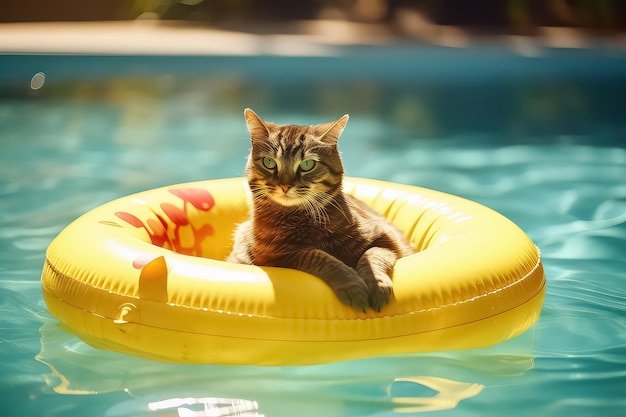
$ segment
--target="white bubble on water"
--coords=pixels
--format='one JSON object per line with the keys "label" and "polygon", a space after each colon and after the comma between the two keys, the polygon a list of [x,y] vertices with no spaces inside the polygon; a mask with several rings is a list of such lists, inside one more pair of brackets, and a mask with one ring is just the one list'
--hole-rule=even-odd
{"label": "white bubble on water", "polygon": [[42,72],[36,72],[38,73],[34,74],[31,80],[30,86],[32,90],[38,90],[44,86],[46,75]]}

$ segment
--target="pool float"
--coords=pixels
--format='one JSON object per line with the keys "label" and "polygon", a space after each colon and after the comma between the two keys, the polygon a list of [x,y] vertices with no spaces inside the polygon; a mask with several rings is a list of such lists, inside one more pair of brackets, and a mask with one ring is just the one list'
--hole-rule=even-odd
{"label": "pool float", "polygon": [[487,347],[524,333],[538,318],[544,299],[545,277],[538,249],[523,231],[505,217],[484,206],[462,198],[424,188],[356,178],[346,178],[343,189],[369,204],[405,232],[419,252],[397,261],[393,274],[394,292],[393,301],[380,312],[358,312],[342,304],[319,278],[291,269],[232,264],[223,261],[230,251],[235,226],[247,218],[247,184],[241,177],[175,185],[134,194],[97,207],[71,223],[49,245],[42,274],[42,291],[49,310],[66,328],[94,346],[171,362],[264,365],[308,365],[388,354]]}

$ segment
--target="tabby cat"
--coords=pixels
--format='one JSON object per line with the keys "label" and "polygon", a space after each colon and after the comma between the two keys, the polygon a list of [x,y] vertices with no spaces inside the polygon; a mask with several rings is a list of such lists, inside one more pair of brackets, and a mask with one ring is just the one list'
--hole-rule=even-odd
{"label": "tabby cat", "polygon": [[251,139],[252,148],[247,161],[246,173],[252,197],[251,218],[239,226],[235,233],[234,247],[227,260],[236,263],[294,268],[315,275],[327,283],[341,301],[357,310],[365,311],[369,308],[379,311],[389,303],[392,292],[391,272],[397,259],[413,252],[402,233],[362,202],[342,191],[343,168],[337,142],[348,120],[348,114],[331,123],[313,126],[279,125],[264,121],[249,108],[244,113]]}

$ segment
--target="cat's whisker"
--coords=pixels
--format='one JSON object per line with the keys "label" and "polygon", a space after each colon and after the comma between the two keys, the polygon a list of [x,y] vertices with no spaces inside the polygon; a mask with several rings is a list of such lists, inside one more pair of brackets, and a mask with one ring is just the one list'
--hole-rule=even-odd
{"label": "cat's whisker", "polygon": [[316,214],[318,218],[319,224],[325,225],[330,221],[330,217],[326,209],[326,202],[320,202],[318,198],[314,194],[314,198],[311,202],[312,207]]}
{"label": "cat's whisker", "polygon": [[328,193],[323,192],[317,194],[320,203],[325,207],[329,205],[337,209],[346,220],[350,221],[350,219],[347,214],[346,214],[342,205],[337,202],[334,196]]}
{"label": "cat's whisker", "polygon": [[251,194],[253,201],[257,201],[266,199],[270,197],[270,193],[266,186],[264,184],[260,183],[250,183],[249,186]]}
{"label": "cat's whisker", "polygon": [[252,205],[250,204],[251,202],[247,199],[238,203],[235,209],[235,213],[250,213],[251,211]]}
{"label": "cat's whisker", "polygon": [[330,221],[330,217],[325,207],[327,206],[323,205],[317,205],[313,202],[312,201],[311,205],[317,216],[319,224],[325,226]]}
{"label": "cat's whisker", "polygon": [[312,220],[314,224],[325,226],[328,220],[328,215],[326,211],[323,206],[316,201],[315,194],[310,194],[308,193],[302,198],[303,206],[309,216]]}
{"label": "cat's whisker", "polygon": [[319,206],[318,210],[320,211],[320,215],[323,216],[324,221],[324,225],[325,224],[330,221],[330,215],[329,215],[325,205],[321,206]]}
{"label": "cat's whisker", "polygon": [[323,211],[324,217],[326,217],[325,202],[319,199],[319,192],[308,192],[306,195],[306,201],[309,206],[316,216],[321,216]]}

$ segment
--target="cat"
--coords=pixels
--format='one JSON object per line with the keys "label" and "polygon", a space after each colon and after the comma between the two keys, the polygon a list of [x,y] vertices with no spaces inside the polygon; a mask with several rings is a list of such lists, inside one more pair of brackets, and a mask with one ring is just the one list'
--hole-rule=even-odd
{"label": "cat", "polygon": [[237,227],[234,236],[234,247],[226,261],[238,263],[291,268],[307,272],[320,278],[331,288],[342,303],[364,312],[369,308],[379,312],[389,303],[393,292],[391,276],[396,259],[412,253],[411,247],[402,233],[384,218],[364,203],[343,191],[342,186],[344,171],[337,142],[349,119],[347,114],[333,122],[314,126],[280,125],[265,121],[249,108],[244,113],[252,145],[246,166],[246,174],[251,194],[251,218]]}

